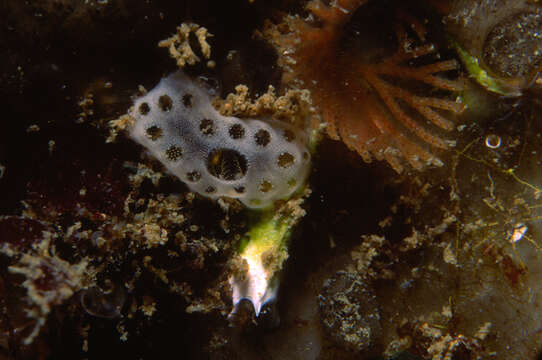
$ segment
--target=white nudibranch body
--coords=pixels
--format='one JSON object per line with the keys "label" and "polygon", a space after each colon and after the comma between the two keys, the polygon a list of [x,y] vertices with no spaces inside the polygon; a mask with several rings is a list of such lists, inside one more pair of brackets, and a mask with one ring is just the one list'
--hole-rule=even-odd
{"label": "white nudibranch body", "polygon": [[211,94],[200,84],[179,71],[161,80],[157,86],[145,95],[135,100],[134,105],[129,114],[137,121],[129,130],[131,137],[144,147],[172,173],[188,185],[191,190],[211,198],[224,197],[237,198],[249,208],[262,208],[270,206],[275,200],[288,198],[304,184],[310,167],[310,154],[306,146],[307,140],[305,133],[284,122],[268,120],[246,119],[224,116],[214,109],[211,102]]}

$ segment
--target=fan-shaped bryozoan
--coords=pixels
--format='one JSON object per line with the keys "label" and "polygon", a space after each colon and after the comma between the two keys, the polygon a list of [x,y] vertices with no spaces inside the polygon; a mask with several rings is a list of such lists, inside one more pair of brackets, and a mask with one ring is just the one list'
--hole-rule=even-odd
{"label": "fan-shaped bryozoan", "polygon": [[[308,3],[307,8],[311,13],[308,19],[302,19],[298,16],[287,16],[280,25],[268,25],[263,33],[279,51],[279,63],[284,69],[283,80],[287,85],[311,89],[314,102],[321,112],[329,136],[334,139],[340,139],[350,148],[357,151],[367,163],[374,158],[387,160],[397,172],[403,172],[405,159],[413,168],[422,169],[429,165],[441,165],[436,153],[454,143],[445,139],[442,134],[455,128],[448,115],[462,112],[465,106],[451,97],[453,93],[462,89],[461,81],[446,78],[443,74],[458,68],[456,60],[439,60],[436,47],[426,41],[426,31],[423,25],[412,17],[404,14],[398,16],[394,22],[397,48],[394,53],[375,57],[368,61],[363,48],[354,51],[344,46],[344,28],[356,10],[363,11],[367,5],[365,0],[337,0],[326,6],[322,1],[315,0]],[[421,95],[419,89],[424,89]]]}

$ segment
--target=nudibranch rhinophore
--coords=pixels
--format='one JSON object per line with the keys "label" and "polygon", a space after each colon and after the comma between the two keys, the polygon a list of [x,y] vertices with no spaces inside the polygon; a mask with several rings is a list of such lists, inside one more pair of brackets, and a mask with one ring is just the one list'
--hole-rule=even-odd
{"label": "nudibranch rhinophore", "polygon": [[[368,162],[375,158],[379,160],[384,159],[398,172],[403,172],[405,162],[420,170],[430,165],[441,165],[437,152],[454,145],[454,141],[446,139],[445,134],[455,129],[456,125],[452,120],[453,116],[462,112],[466,106],[458,100],[457,93],[463,89],[463,82],[443,75],[459,68],[456,60],[440,60],[436,46],[427,40],[427,32],[423,24],[407,13],[392,9],[391,14],[398,12],[391,25],[395,27],[396,51],[391,55],[365,48],[366,44],[345,48],[345,28],[356,11],[366,11],[368,6],[379,3],[362,0],[336,0],[327,5],[321,0],[308,1],[307,9],[313,14],[306,19],[295,16],[286,16],[281,24],[267,24],[262,33],[276,48],[279,56],[278,63],[284,69],[283,82],[288,86],[310,89],[314,104],[318,107],[327,126],[327,133],[331,138],[341,140]],[[365,20],[378,24],[382,20],[377,16]],[[386,8],[382,15],[388,17],[391,9]],[[378,45],[389,44],[389,39],[384,39]],[[380,33],[379,29],[370,29],[372,34]]]}
{"label": "nudibranch rhinophore", "polygon": [[133,121],[129,129],[130,136],[145,148],[172,173],[185,183],[193,191],[210,198],[227,197],[237,199],[256,213],[253,217],[257,218],[240,244],[239,255],[242,265],[229,280],[232,286],[234,307],[245,298],[252,302],[256,315],[260,312],[262,305],[275,298],[278,284],[278,272],[287,256],[287,242],[291,229],[303,215],[303,211],[292,212],[276,210],[274,206],[278,200],[290,200],[299,196],[304,190],[311,163],[311,156],[307,145],[310,139],[303,130],[285,122],[276,120],[243,119],[222,115],[213,107],[210,93],[200,84],[179,71],[161,80],[153,90],[135,100],[129,114]]}

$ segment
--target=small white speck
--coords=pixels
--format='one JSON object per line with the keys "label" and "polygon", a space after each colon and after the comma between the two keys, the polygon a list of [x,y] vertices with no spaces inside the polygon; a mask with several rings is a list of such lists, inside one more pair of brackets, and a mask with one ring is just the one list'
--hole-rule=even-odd
{"label": "small white speck", "polygon": [[54,140],[50,140],[48,143],[48,147],[49,155],[52,156],[52,152],[53,154],[55,144],[56,144]]}
{"label": "small white speck", "polygon": [[40,127],[36,124],[33,124],[29,126],[26,130],[27,133],[34,132],[38,132],[40,131]]}

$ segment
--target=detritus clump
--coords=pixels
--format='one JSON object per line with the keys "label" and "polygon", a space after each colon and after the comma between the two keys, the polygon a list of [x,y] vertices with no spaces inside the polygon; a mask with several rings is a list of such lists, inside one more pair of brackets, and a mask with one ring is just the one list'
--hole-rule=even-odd
{"label": "detritus clump", "polygon": [[318,298],[322,321],[326,332],[339,345],[350,350],[361,351],[368,348],[381,331],[380,314],[374,294],[358,275],[343,271],[339,271],[325,281],[322,291]]}

